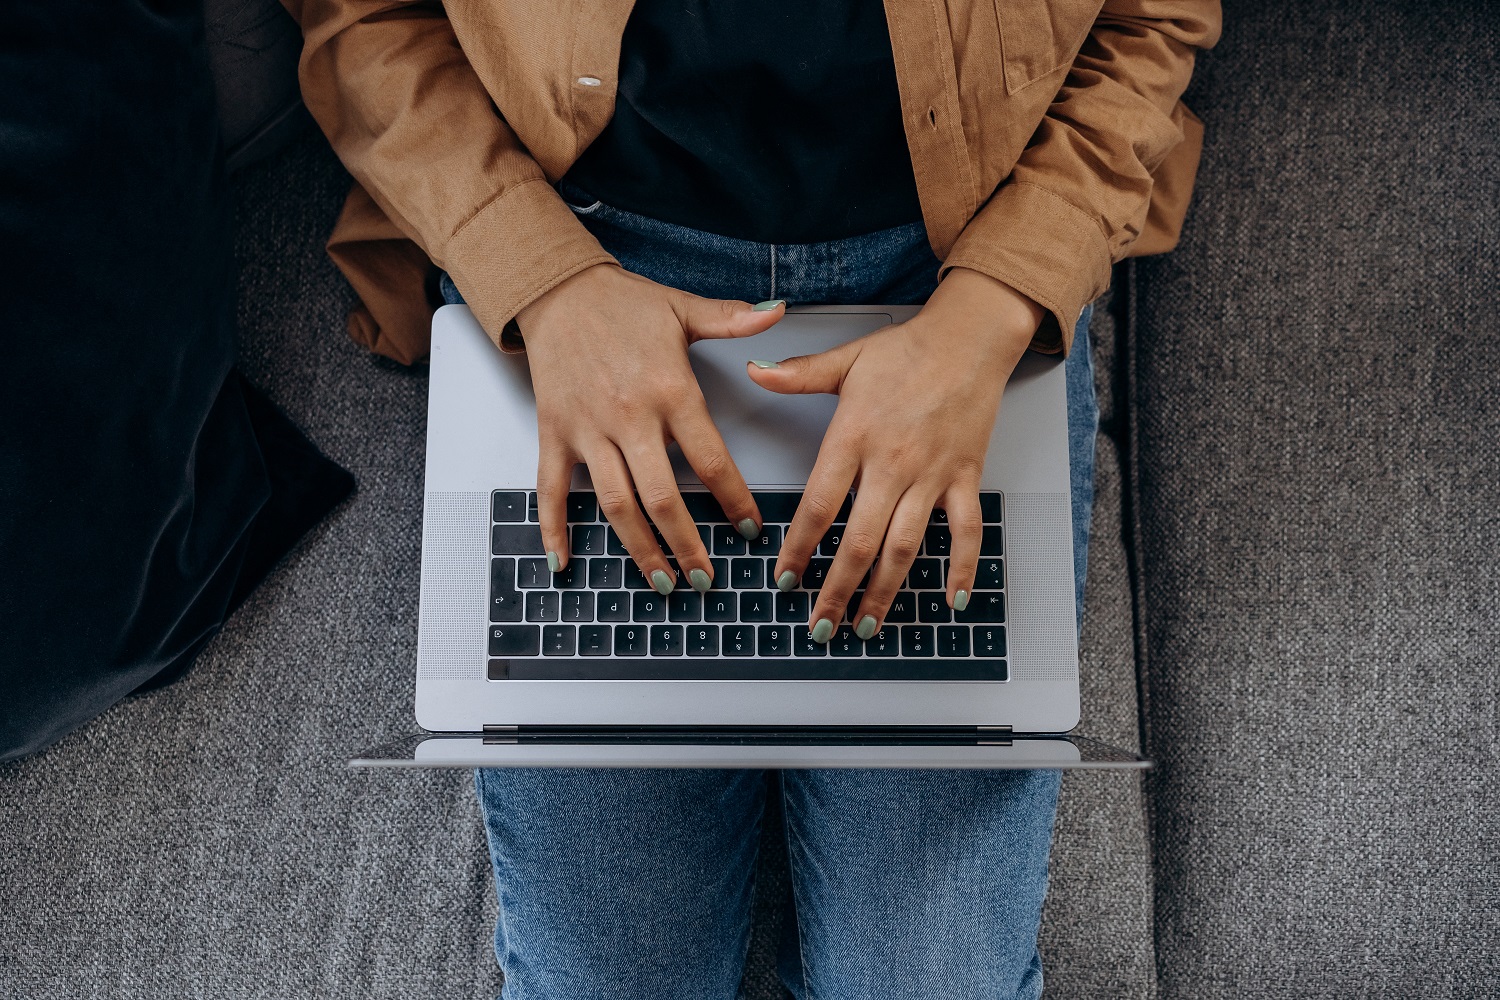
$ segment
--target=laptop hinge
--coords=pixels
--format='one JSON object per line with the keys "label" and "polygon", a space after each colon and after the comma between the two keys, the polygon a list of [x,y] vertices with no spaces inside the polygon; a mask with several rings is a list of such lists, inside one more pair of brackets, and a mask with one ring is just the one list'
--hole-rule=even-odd
{"label": "laptop hinge", "polygon": [[986,726],[982,725],[975,727],[980,738],[976,741],[980,745],[1009,746],[1013,743],[1008,737],[1012,734],[1012,727],[1007,725]]}
{"label": "laptop hinge", "polygon": [[518,742],[518,725],[503,725],[487,724],[482,727],[484,737],[483,742],[487,745]]}

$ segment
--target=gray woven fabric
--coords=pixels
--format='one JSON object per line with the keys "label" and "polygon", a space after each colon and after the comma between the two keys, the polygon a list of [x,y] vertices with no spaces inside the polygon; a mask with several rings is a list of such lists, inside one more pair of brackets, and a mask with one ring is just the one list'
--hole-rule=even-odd
{"label": "gray woven fabric", "polygon": [[[0,850],[0,996],[30,1000],[175,997],[472,998],[496,995],[500,981],[489,946],[495,903],[468,777],[451,773],[355,773],[342,762],[364,748],[411,731],[426,380],[363,354],[341,332],[350,295],[322,251],[348,181],[320,139],[309,137],[287,153],[240,177],[242,366],[331,456],[355,472],[361,488],[252,598],[182,683],[120,706],[41,756],[0,769],[5,850]],[[1149,876],[1138,778],[1112,775],[1066,780],[1043,943],[1055,996],[1146,995],[1150,983]],[[1119,476],[1112,450],[1101,455],[1101,494],[1086,639],[1086,730],[1133,745],[1135,711],[1128,588],[1119,529]],[[780,997],[771,970],[786,864],[772,837],[760,874],[755,946],[747,973],[748,997]],[[1112,351],[1112,327],[1099,350]]]}
{"label": "gray woven fabric", "polygon": [[1162,763],[1153,780],[1160,983],[1166,998],[1492,996],[1500,979],[1500,863],[1495,826],[1500,592],[1495,576],[1500,547],[1500,330],[1494,298],[1500,286],[1500,18],[1493,4],[1274,5],[1230,3],[1224,43],[1204,59],[1189,101],[1210,124],[1198,195],[1183,245],[1173,256],[1140,264],[1136,347],[1145,605],[1148,619],[1149,749]]}

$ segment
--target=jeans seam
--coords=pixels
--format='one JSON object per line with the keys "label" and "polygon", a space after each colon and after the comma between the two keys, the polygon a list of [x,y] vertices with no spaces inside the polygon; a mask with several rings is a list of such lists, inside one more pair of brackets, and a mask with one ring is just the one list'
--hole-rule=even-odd
{"label": "jeans seam", "polygon": [[[785,771],[778,771],[777,776],[782,805],[784,841],[787,853],[788,868],[793,900],[793,912],[797,915],[798,907],[797,879],[795,872],[795,860],[792,849],[792,826],[785,786]],[[798,914],[797,919],[797,934],[798,962],[801,973],[802,1000],[813,1000],[808,973],[805,942],[805,925]]]}
{"label": "jeans seam", "polygon": [[770,290],[768,295],[768,299],[776,299],[777,262],[776,245],[770,243],[769,248],[770,272]]}

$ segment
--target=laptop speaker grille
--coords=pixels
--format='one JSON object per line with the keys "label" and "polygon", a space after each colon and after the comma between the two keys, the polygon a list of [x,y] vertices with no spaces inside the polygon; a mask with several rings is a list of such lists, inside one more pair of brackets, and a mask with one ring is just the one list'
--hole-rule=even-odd
{"label": "laptop speaker grille", "polygon": [[[1006,544],[1012,676],[1013,680],[1070,681],[1077,677],[1077,640],[1072,551],[1071,503],[1068,494],[1005,494]],[[1059,558],[1059,553],[1069,553],[1069,558]]]}
{"label": "laptop speaker grille", "polygon": [[486,670],[485,627],[487,620],[490,502],[489,493],[428,493],[426,499],[422,554],[421,629],[418,653],[418,673],[420,677],[448,679],[483,679]]}

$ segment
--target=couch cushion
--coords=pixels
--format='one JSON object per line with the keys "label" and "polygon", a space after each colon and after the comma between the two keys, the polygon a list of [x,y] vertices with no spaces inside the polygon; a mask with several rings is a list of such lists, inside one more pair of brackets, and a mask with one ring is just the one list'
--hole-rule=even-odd
{"label": "couch cushion", "polygon": [[1224,42],[1203,59],[1189,101],[1210,126],[1196,203],[1181,247],[1170,257],[1140,263],[1135,351],[1149,682],[1148,749],[1162,764],[1154,778],[1158,959],[1164,997],[1469,996],[1492,993],[1500,974],[1495,827],[1500,590],[1495,581],[1500,505],[1500,327],[1493,299],[1500,282],[1500,91],[1500,21],[1487,6],[1453,2],[1369,6],[1241,3],[1228,4]]}

